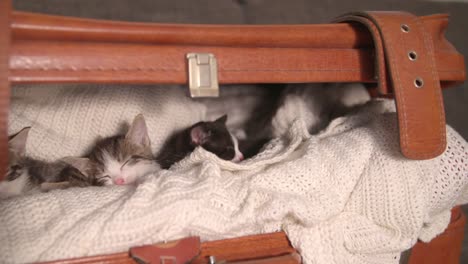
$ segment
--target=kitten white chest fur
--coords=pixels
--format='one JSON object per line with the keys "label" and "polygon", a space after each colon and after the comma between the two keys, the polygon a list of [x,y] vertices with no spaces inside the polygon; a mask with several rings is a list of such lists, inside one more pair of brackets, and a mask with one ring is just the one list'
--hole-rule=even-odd
{"label": "kitten white chest fur", "polygon": [[234,162],[239,162],[243,160],[244,158],[244,157],[239,148],[239,144],[237,138],[231,133],[230,133],[234,146],[235,153],[235,157],[231,160]]}

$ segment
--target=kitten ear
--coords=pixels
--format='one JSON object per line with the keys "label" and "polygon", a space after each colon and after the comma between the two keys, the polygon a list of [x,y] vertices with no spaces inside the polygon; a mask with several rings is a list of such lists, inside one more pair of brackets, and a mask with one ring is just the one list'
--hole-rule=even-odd
{"label": "kitten ear", "polygon": [[209,131],[205,131],[201,126],[196,126],[192,128],[190,132],[191,142],[192,144],[197,146],[200,145],[204,144],[208,139],[210,135],[210,133]]}
{"label": "kitten ear", "polygon": [[9,149],[18,155],[24,155],[25,153],[26,144],[28,136],[29,130],[30,132],[30,127],[25,127],[27,128],[24,128],[10,139],[9,139],[8,143],[9,145]]}
{"label": "kitten ear", "polygon": [[225,124],[227,120],[227,114],[224,115],[214,121],[215,122],[217,122]]}
{"label": "kitten ear", "polygon": [[88,158],[72,157],[65,157],[60,160],[75,168],[79,170],[80,172],[81,173],[86,176],[89,176],[88,173],[91,162]]}
{"label": "kitten ear", "polygon": [[150,141],[148,133],[148,131],[145,120],[142,114],[138,114],[134,119],[125,137],[125,139],[132,143],[132,144],[141,146],[146,147],[150,147]]}

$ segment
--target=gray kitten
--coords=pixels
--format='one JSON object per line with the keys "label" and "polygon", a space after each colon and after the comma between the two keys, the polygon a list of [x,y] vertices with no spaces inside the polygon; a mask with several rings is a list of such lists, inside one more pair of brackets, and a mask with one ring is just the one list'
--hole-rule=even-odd
{"label": "gray kitten", "polygon": [[87,156],[90,168],[92,166],[95,173],[94,177],[105,185],[120,185],[129,184],[137,182],[144,176],[156,171],[160,170],[160,167],[154,158],[151,149],[151,145],[146,124],[143,115],[139,114],[133,121],[128,131],[125,135],[118,135],[98,140]]}
{"label": "gray kitten", "polygon": [[31,158],[25,155],[25,148],[28,135],[30,128],[25,128],[9,139],[9,164],[7,173],[4,181],[0,182],[0,198],[5,198],[19,195],[27,192],[36,191],[47,191],[53,189],[64,188],[74,186],[80,186],[101,185],[101,183],[93,178],[87,176],[93,174],[91,167],[83,167],[84,163],[78,158],[67,158],[53,162],[47,162],[40,160]]}

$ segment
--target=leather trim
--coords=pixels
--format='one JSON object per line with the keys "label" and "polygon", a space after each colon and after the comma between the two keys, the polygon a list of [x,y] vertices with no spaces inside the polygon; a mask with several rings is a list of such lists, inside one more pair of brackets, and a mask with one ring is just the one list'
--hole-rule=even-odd
{"label": "leather trim", "polygon": [[[301,262],[296,262],[300,257],[295,249],[291,246],[285,232],[279,232],[275,233],[254,235],[222,240],[203,242],[200,248],[200,254],[189,263],[194,264],[207,264],[209,256],[215,256],[218,261],[223,261],[232,262],[240,264],[249,263],[263,263],[292,264]],[[53,261],[47,262],[43,262],[43,264],[80,264],[103,263],[137,263],[131,257],[129,252],[118,253],[96,256]],[[166,244],[158,244],[140,247],[145,251],[145,254],[151,255],[151,249],[155,247],[165,247]],[[134,248],[133,251],[137,250],[137,254],[142,252],[138,249]],[[248,262],[252,260],[260,262]],[[198,246],[194,246],[198,249]]]}
{"label": "leather trim", "polygon": [[428,243],[418,241],[412,249],[410,254],[408,264],[437,264],[441,263],[448,264],[453,264],[460,263],[460,258],[462,251],[464,237],[465,231],[466,217],[459,205],[458,207],[453,208],[451,214],[451,219],[449,224],[445,231],[436,237]]}
{"label": "leather trim", "polygon": [[[14,41],[10,66],[12,73],[11,82],[64,82],[135,83],[171,83],[186,84],[188,75],[185,54],[192,52],[211,53],[215,54],[218,62],[218,78],[220,83],[265,83],[306,82],[313,80],[325,82],[342,81],[359,81],[364,78],[373,82],[373,69],[371,52],[357,49],[352,50],[330,49],[230,47],[168,46],[138,45],[134,44],[82,43],[50,41],[19,41]],[[340,60],[336,58],[345,58]]]}
{"label": "leather trim", "polygon": [[[373,42],[365,27],[355,24],[285,25],[190,25],[134,23],[83,19],[15,12],[12,21],[13,41],[10,64],[11,72],[10,80],[15,83],[27,82],[128,83],[168,83],[187,84],[187,67],[184,55],[189,52],[212,52],[217,58],[220,71],[219,82],[223,84],[234,83],[275,83],[308,82],[376,82],[374,70],[373,51]],[[437,72],[442,80],[452,85],[465,79],[463,56],[443,37],[448,18],[444,15],[435,15],[420,18],[429,29],[436,47]],[[381,94],[392,93],[388,90],[381,89]]]}
{"label": "leather trim", "polygon": [[10,43],[11,39],[10,34],[10,22],[11,0],[0,1],[0,31],[2,35],[0,38],[0,182],[5,177],[7,166],[8,168],[8,117],[10,97],[9,69],[10,49]]}
{"label": "leather trim", "polygon": [[241,261],[231,262],[227,262],[227,264],[298,264],[302,263],[300,255],[296,253],[292,253],[287,255],[276,257],[261,259],[251,260]]}
{"label": "leather trim", "polygon": [[291,245],[285,233],[283,232],[278,232],[276,233],[255,235],[215,241],[202,242],[201,253],[191,264],[204,264],[209,256],[215,256],[217,260],[235,261],[239,261],[253,259],[258,259],[281,256],[286,254],[297,253],[297,252]]}
{"label": "leather trim", "polygon": [[87,257],[74,258],[59,260],[44,262],[38,264],[93,264],[104,263],[111,264],[109,263],[122,264],[136,264],[135,260],[130,257],[128,252],[121,252],[123,253],[118,253],[103,255]]}
{"label": "leather trim", "polygon": [[176,264],[181,264],[190,263],[200,252],[200,239],[197,237],[189,237],[183,239],[166,243],[161,244],[151,245],[136,247],[130,249],[130,256],[140,264],[146,263],[148,264],[153,263]]}
{"label": "leather trim", "polygon": [[[315,24],[309,25],[225,25],[193,24],[166,24],[126,22],[90,19],[48,15],[15,11],[13,15],[12,27],[14,39],[76,41],[119,43],[137,43],[165,45],[212,46],[243,47],[257,47],[322,48],[326,45],[331,48],[367,48],[372,47],[372,41],[365,28],[359,26],[346,24],[324,25]],[[339,34],[340,38],[336,38]]]}

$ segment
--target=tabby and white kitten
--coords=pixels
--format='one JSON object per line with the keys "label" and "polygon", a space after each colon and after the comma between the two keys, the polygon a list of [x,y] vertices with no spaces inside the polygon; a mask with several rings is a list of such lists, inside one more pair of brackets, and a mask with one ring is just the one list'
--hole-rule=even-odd
{"label": "tabby and white kitten", "polygon": [[230,160],[234,162],[239,162],[243,160],[243,155],[239,149],[238,139],[226,128],[227,114],[213,121],[207,122],[199,122],[186,129],[174,133],[166,142],[158,154],[156,159],[163,169],[168,169],[175,163],[183,159],[197,147],[199,146],[225,160]]}
{"label": "tabby and white kitten", "polygon": [[100,185],[100,182],[89,176],[93,174],[90,168],[82,167],[79,158],[67,158],[52,162],[47,162],[40,160],[31,158],[25,155],[26,142],[30,128],[25,128],[9,139],[9,164],[7,174],[4,181],[0,182],[0,198],[6,198],[19,195],[25,193],[35,191],[45,191],[53,189],[64,188],[75,186],[83,187],[93,185]]}
{"label": "tabby and white kitten", "polygon": [[98,141],[87,156],[90,166],[94,167],[96,180],[103,182],[104,185],[120,185],[137,183],[145,176],[153,172],[160,170],[160,167],[154,158],[151,149],[151,145],[145,120],[142,114],[138,114],[134,119],[128,131],[125,135],[118,135],[102,139]]}

